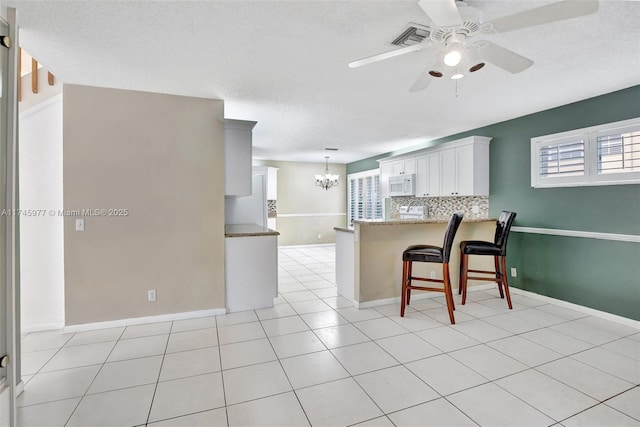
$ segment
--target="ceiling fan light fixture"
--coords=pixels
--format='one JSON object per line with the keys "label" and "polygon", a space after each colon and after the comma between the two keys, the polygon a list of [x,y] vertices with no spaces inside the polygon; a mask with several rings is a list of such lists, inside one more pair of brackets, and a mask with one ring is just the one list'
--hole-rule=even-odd
{"label": "ceiling fan light fixture", "polygon": [[469,72],[475,72],[483,68],[486,64],[483,62],[479,62],[474,65],[473,65],[469,68]]}
{"label": "ceiling fan light fixture", "polygon": [[462,51],[463,47],[461,43],[457,42],[452,42],[447,46],[445,55],[444,56],[444,63],[448,66],[453,67],[457,66],[460,62],[462,58]]}
{"label": "ceiling fan light fixture", "polygon": [[453,73],[450,78],[453,80],[457,80],[462,79],[465,75],[462,73],[458,71],[457,71]]}
{"label": "ceiling fan light fixture", "polygon": [[466,69],[472,73],[477,71],[481,69],[485,66],[485,62],[482,59],[479,52],[479,48],[476,46],[471,46],[467,52],[467,65]]}

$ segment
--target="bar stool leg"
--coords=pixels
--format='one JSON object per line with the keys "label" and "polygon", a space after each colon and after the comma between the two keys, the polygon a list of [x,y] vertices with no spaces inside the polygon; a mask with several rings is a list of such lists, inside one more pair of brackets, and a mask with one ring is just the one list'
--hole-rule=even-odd
{"label": "bar stool leg", "polygon": [[460,286],[462,290],[462,305],[466,304],[467,287],[468,275],[468,255],[462,253],[461,258],[461,267]]}
{"label": "bar stool leg", "polygon": [[407,267],[408,261],[403,261],[402,279],[401,300],[401,317],[404,317],[405,309],[406,296],[407,286]]}
{"label": "bar stool leg", "polygon": [[503,282],[509,309],[512,309],[512,304],[509,289],[506,271],[506,256],[502,256],[501,258],[502,270],[503,274],[502,275]]}
{"label": "bar stool leg", "polygon": [[496,283],[497,283],[500,295],[501,298],[504,299],[503,287],[502,284],[504,276],[503,271],[502,273],[499,261],[499,256],[494,256],[494,261],[496,276]]}
{"label": "bar stool leg", "polygon": [[447,305],[448,312],[451,324],[455,324],[455,320],[453,310],[455,309],[454,304],[451,285],[449,267],[448,263],[443,263],[443,270],[444,288]]}
{"label": "bar stool leg", "polygon": [[406,305],[410,305],[411,293],[411,289],[409,286],[411,285],[412,275],[412,260],[408,262],[407,274],[408,274],[407,278],[409,283],[406,292]]}
{"label": "bar stool leg", "polygon": [[[458,292],[459,295],[462,294],[463,288],[463,282],[464,270],[465,272],[466,268],[464,265],[464,259],[465,255],[461,253],[459,273],[459,277]],[[464,305],[464,301],[463,299],[463,303]]]}

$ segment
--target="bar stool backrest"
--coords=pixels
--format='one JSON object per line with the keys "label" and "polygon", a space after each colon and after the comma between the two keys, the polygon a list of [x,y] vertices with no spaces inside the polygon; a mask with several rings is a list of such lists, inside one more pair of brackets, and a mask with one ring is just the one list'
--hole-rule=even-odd
{"label": "bar stool backrest", "polygon": [[452,245],[457,231],[462,220],[464,215],[463,213],[453,213],[450,219],[445,233],[443,247],[443,259],[444,263],[449,263]]}
{"label": "bar stool backrest", "polygon": [[514,212],[502,211],[497,221],[494,242],[500,249],[502,257],[506,255],[507,242],[511,227],[515,218],[517,214]]}

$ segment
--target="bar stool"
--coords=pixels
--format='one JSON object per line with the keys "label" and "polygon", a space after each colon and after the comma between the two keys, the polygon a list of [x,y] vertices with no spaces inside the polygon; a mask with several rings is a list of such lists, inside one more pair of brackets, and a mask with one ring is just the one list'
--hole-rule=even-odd
{"label": "bar stool", "polygon": [[[460,264],[459,287],[459,294],[462,293],[462,304],[464,305],[466,301],[467,285],[468,280],[496,281],[501,299],[506,295],[509,309],[512,309],[512,305],[509,290],[506,269],[506,253],[508,236],[513,222],[516,216],[515,212],[502,211],[497,221],[494,242],[478,241],[462,241],[460,244],[461,255]],[[480,270],[468,269],[468,259],[469,255],[475,255],[494,256],[495,271]],[[468,273],[478,273],[493,276],[487,277],[469,276]]]}
{"label": "bar stool", "polygon": [[[454,213],[451,217],[445,232],[443,247],[428,245],[415,245],[409,246],[402,254],[403,264],[401,304],[401,317],[404,317],[405,310],[405,306],[410,304],[411,289],[426,291],[444,292],[445,294],[451,324],[455,324],[454,313],[453,315],[454,305],[450,281],[449,262],[451,250],[454,238],[458,228],[463,218],[463,213]],[[412,276],[412,270],[413,262],[439,263],[443,265],[443,280],[418,277]],[[412,286],[412,280],[431,282],[443,283],[445,287],[441,288],[418,286]]]}

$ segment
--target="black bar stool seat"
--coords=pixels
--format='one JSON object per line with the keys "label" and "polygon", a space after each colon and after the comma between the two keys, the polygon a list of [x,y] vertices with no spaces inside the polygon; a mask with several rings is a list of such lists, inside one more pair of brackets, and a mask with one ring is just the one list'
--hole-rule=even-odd
{"label": "black bar stool seat", "polygon": [[[460,242],[461,257],[460,259],[459,294],[462,293],[462,304],[464,305],[466,301],[467,285],[468,280],[496,281],[501,298],[506,296],[509,309],[513,309],[508,284],[506,269],[507,240],[511,227],[516,216],[515,212],[502,211],[496,223],[496,230],[493,242],[473,240]],[[469,255],[486,256],[494,256],[494,261],[495,271],[468,269]],[[477,273],[491,276],[492,277],[480,276],[469,276],[469,273]]]}
{"label": "black bar stool seat", "polygon": [[[413,245],[408,247],[402,254],[403,265],[401,303],[401,317],[404,317],[405,307],[410,304],[411,290],[430,291],[441,292],[445,293],[448,311],[451,324],[455,324],[455,320],[453,312],[455,308],[451,288],[449,266],[449,262],[452,245],[458,228],[463,218],[463,214],[454,213],[450,219],[445,232],[443,247],[431,245]],[[439,263],[443,265],[443,280],[412,276],[412,273],[413,262]],[[443,284],[443,288],[420,286],[412,285],[413,280],[419,281],[441,283]]]}

